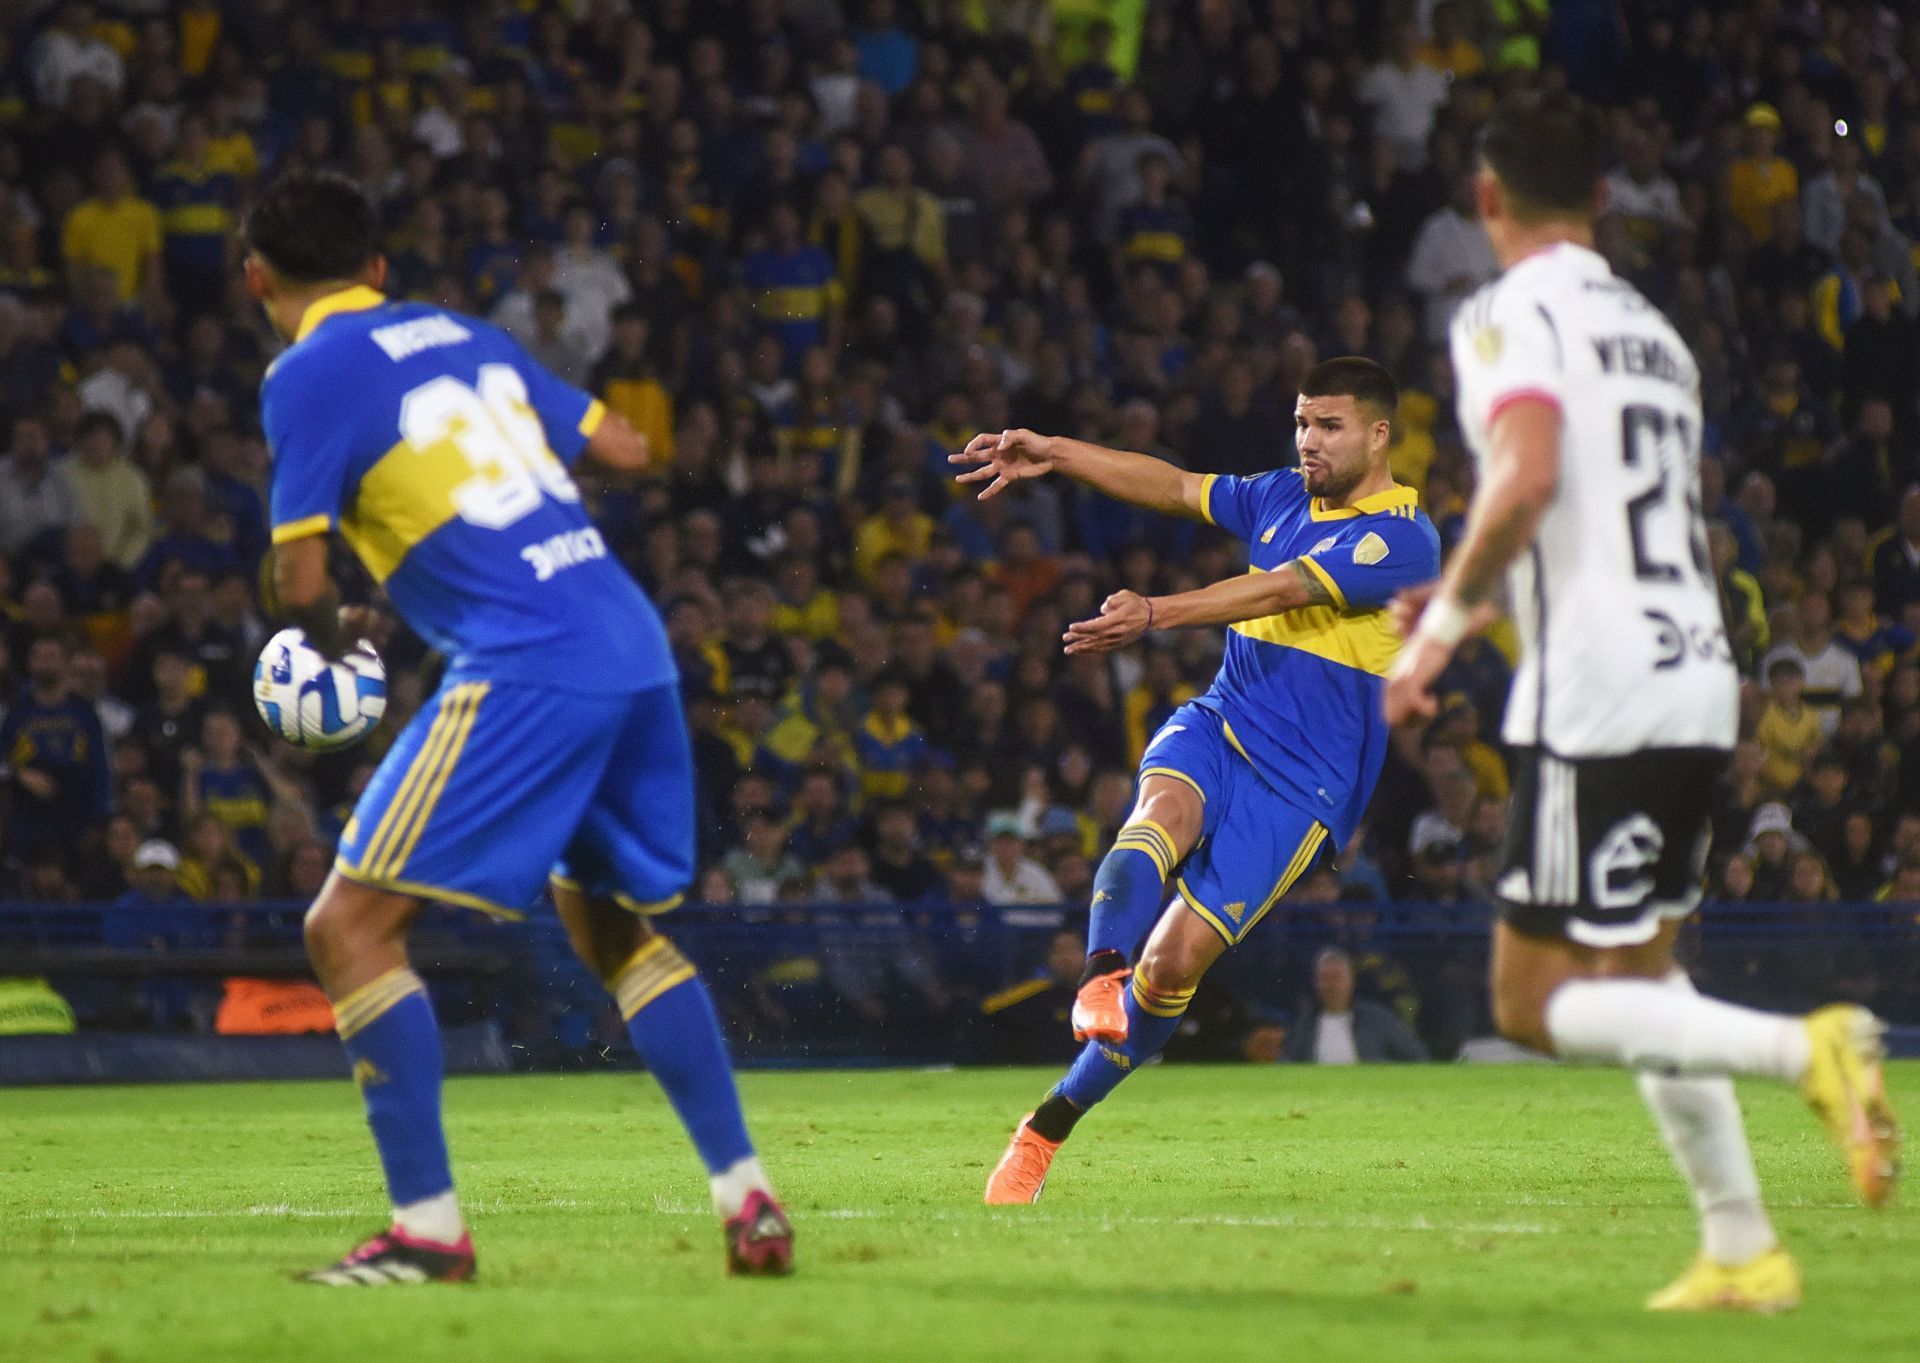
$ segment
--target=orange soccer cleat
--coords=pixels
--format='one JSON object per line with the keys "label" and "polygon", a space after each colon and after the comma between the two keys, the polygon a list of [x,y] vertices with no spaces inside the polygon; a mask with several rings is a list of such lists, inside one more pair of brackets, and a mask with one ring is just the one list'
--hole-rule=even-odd
{"label": "orange soccer cleat", "polygon": [[987,1205],[1014,1205],[1035,1203],[1039,1200],[1052,1162],[1062,1143],[1045,1139],[1030,1128],[1030,1112],[1019,1124],[1008,1147],[991,1174],[985,1191],[984,1200]]}
{"label": "orange soccer cleat", "polygon": [[1123,1043],[1128,1037],[1128,1023],[1124,1006],[1125,990],[1132,971],[1125,967],[1087,980],[1080,986],[1071,1010],[1071,1021],[1074,1039],[1080,1041],[1093,1040],[1113,1044]]}

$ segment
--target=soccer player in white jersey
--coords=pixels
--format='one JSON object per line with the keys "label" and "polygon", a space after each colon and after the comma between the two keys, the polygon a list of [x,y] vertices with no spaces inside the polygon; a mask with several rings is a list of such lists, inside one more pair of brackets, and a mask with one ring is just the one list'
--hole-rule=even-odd
{"label": "soccer player in white jersey", "polygon": [[1569,1060],[1630,1067],[1702,1215],[1704,1248],[1693,1266],[1647,1303],[1654,1310],[1787,1310],[1800,1301],[1800,1274],[1766,1218],[1730,1075],[1766,1076],[1798,1085],[1847,1156],[1854,1184],[1867,1204],[1883,1205],[1896,1180],[1898,1132],[1884,1089],[1880,1024],[1861,1008],[1835,1005],[1802,1018],[1757,1011],[1698,995],[1673,957],[1679,922],[1698,904],[1709,835],[1708,798],[1737,732],[1737,681],[1713,584],[1699,497],[1700,374],[1669,322],[1591,248],[1601,137],[1594,114],[1569,95],[1507,99],[1483,130],[1476,194],[1503,275],[1461,306],[1450,327],[1461,426],[1480,469],[1466,533],[1439,584],[1404,595],[1398,609],[1411,636],[1385,687],[1387,718],[1395,724],[1434,715],[1433,684],[1464,635],[1488,622],[1503,578],[1523,646],[1504,724],[1516,772],[1492,953],[1493,1015],[1508,1039]]}

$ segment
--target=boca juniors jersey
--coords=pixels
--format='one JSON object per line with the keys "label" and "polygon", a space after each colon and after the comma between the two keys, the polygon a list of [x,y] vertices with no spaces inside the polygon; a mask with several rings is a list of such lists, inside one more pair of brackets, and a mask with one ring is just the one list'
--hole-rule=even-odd
{"label": "boca juniors jersey", "polygon": [[1247,478],[1216,475],[1206,479],[1202,507],[1209,521],[1248,543],[1251,572],[1271,572],[1300,557],[1332,596],[1332,605],[1301,608],[1230,626],[1224,660],[1212,687],[1194,702],[1221,715],[1228,738],[1268,782],[1325,825],[1337,843],[1344,843],[1363,814],[1384,760],[1388,731],[1382,715],[1382,683],[1401,642],[1385,607],[1397,591],[1439,576],[1440,541],[1411,488],[1398,486],[1337,510],[1308,495],[1301,472],[1286,468]]}
{"label": "boca juniors jersey", "polygon": [[424,304],[393,303],[371,288],[355,287],[320,299],[304,315],[295,342],[270,368],[262,393],[263,420],[273,455],[271,517],[275,544],[337,529],[415,631],[450,658],[451,674],[524,681],[582,692],[622,693],[672,682],[676,676],[659,616],[592,526],[568,471],[605,411],[599,402],[550,375],[498,328]]}

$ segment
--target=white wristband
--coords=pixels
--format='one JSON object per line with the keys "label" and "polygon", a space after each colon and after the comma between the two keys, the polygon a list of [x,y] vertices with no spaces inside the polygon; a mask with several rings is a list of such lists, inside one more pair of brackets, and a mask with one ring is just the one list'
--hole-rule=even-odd
{"label": "white wristband", "polygon": [[1468,633],[1472,619],[1472,612],[1453,598],[1436,596],[1429,603],[1419,620],[1416,632],[1450,648],[1457,646]]}

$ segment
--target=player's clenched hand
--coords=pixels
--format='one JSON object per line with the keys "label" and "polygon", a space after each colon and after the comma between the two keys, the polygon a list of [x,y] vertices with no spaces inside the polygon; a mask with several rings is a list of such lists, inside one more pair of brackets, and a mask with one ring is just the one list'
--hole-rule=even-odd
{"label": "player's clenched hand", "polygon": [[963,451],[949,456],[950,464],[976,465],[956,477],[963,484],[988,483],[978,495],[983,501],[1015,482],[1044,475],[1054,467],[1051,438],[1026,429],[1010,429],[997,433],[982,433],[973,438]]}
{"label": "player's clenched hand", "polygon": [[1393,598],[1389,607],[1390,618],[1402,639],[1411,639],[1422,613],[1438,588],[1438,581],[1400,590]]}
{"label": "player's clenched hand", "polygon": [[1066,654],[1109,652],[1127,646],[1142,636],[1148,629],[1153,616],[1145,598],[1134,592],[1123,589],[1107,598],[1098,617],[1070,624],[1064,635]]}
{"label": "player's clenched hand", "polygon": [[1387,676],[1383,699],[1384,715],[1391,727],[1417,720],[1431,719],[1437,713],[1438,703],[1432,687],[1452,657],[1453,649],[1440,641],[1416,631],[1410,635]]}

